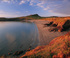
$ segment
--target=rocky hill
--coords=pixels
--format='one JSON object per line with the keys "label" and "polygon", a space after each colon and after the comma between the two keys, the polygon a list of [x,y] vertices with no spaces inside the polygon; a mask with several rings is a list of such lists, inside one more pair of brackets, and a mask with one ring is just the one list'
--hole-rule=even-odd
{"label": "rocky hill", "polygon": [[20,17],[10,18],[0,18],[0,21],[20,21],[27,20],[31,20],[35,19],[35,20],[44,18],[42,17],[37,14],[33,14],[33,15],[24,16]]}
{"label": "rocky hill", "polygon": [[37,14],[32,14],[34,15],[30,15],[23,17],[19,17],[19,19],[31,20],[36,19],[42,19],[44,17],[42,17]]}
{"label": "rocky hill", "polygon": [[53,23],[50,25],[56,25],[56,29],[57,28],[59,32],[67,30],[69,27],[70,29],[70,17],[58,17],[54,18],[46,18],[41,20],[47,20]]}

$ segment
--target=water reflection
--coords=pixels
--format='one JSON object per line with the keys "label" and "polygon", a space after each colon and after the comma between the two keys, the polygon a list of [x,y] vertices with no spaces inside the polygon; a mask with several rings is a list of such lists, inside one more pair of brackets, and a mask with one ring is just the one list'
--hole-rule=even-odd
{"label": "water reflection", "polygon": [[27,23],[23,22],[25,23],[21,22],[0,22],[0,55],[6,54],[7,56],[8,54],[8,52],[12,51],[13,52],[19,50],[23,50],[28,49],[31,44],[32,48],[35,48],[38,44],[38,31],[36,25],[33,23]]}

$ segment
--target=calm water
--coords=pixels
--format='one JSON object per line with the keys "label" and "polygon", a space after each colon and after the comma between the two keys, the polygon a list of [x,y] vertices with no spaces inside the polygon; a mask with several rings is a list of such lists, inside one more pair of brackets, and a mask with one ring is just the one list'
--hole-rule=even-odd
{"label": "calm water", "polygon": [[38,31],[37,26],[33,23],[19,22],[0,22],[0,55],[6,54],[7,56],[9,52],[12,51],[12,52],[24,50],[29,48],[30,44],[31,45],[33,49],[34,48],[38,45],[39,40],[38,42]]}

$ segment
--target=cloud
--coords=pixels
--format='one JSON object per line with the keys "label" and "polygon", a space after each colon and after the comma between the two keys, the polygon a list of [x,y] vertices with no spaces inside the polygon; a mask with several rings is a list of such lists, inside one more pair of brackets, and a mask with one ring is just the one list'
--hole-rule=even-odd
{"label": "cloud", "polygon": [[43,2],[39,3],[37,3],[37,7],[38,6],[42,8],[44,8],[43,4],[45,3]]}
{"label": "cloud", "polygon": [[0,17],[18,17],[22,16],[22,13],[21,15],[19,11],[11,13],[1,10],[0,11]]}
{"label": "cloud", "polygon": [[35,1],[36,0],[31,0],[30,3],[30,5],[33,5]]}
{"label": "cloud", "polygon": [[30,1],[31,0],[20,0],[19,5],[23,4]]}
{"label": "cloud", "polygon": [[51,10],[55,13],[58,13],[64,15],[70,15],[70,6],[69,8],[70,4],[70,1],[69,0],[65,0],[60,4],[56,4],[56,6],[51,6]]}
{"label": "cloud", "polygon": [[6,2],[10,3],[10,0],[2,0],[2,2]]}
{"label": "cloud", "polygon": [[0,10],[0,14],[6,13],[2,10]]}
{"label": "cloud", "polygon": [[46,10],[50,9],[50,7],[46,7],[46,8],[43,9]]}
{"label": "cloud", "polygon": [[20,5],[26,2],[24,1],[26,0],[21,0],[19,4]]}
{"label": "cloud", "polygon": [[37,6],[42,7],[40,8],[44,8],[42,9],[47,11],[48,9],[48,11],[51,10],[53,10],[49,12],[53,13],[51,12],[63,15],[70,15],[70,0],[38,0],[42,2],[40,3],[38,3]]}
{"label": "cloud", "polygon": [[18,1],[17,2],[19,1],[19,5],[20,5],[24,4],[28,2],[30,6],[36,6],[43,9],[45,11],[47,11],[52,10],[51,14],[53,11],[53,13],[57,13],[66,15],[70,15],[70,0],[0,0],[3,2],[8,2],[6,3],[14,2]]}
{"label": "cloud", "polygon": [[9,3],[13,2],[14,3],[20,1],[18,0],[0,0],[0,2],[4,2]]}
{"label": "cloud", "polygon": [[19,17],[19,15],[15,15],[9,14],[0,14],[0,17],[8,17],[6,18],[13,17]]}

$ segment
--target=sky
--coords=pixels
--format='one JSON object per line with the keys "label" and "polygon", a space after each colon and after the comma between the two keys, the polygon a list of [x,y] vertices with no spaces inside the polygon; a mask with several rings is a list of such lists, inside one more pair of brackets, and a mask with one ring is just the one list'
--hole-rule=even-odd
{"label": "sky", "polygon": [[18,17],[30,15],[35,14],[40,14],[38,15],[46,17],[49,16],[70,16],[70,0],[0,0],[0,17]]}

